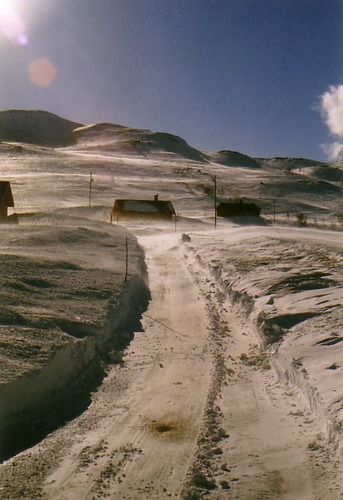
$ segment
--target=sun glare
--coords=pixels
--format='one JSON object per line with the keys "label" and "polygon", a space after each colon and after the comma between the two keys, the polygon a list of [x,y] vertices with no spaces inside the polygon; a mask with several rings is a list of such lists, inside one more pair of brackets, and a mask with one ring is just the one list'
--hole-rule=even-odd
{"label": "sun glare", "polygon": [[25,22],[13,6],[12,2],[8,0],[0,0],[0,30],[7,39],[11,42],[16,45],[28,45],[28,37]]}
{"label": "sun glare", "polygon": [[55,67],[52,63],[48,58],[43,58],[32,62],[29,66],[29,77],[31,82],[36,85],[43,87],[48,87],[52,84],[56,77],[57,71]]}

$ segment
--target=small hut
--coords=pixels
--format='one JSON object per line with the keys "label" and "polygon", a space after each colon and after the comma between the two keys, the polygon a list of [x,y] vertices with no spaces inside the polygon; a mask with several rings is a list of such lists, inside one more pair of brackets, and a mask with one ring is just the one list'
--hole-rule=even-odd
{"label": "small hut", "polygon": [[0,181],[0,220],[3,221],[8,219],[8,209],[9,207],[13,208],[14,206],[14,202],[12,193],[10,183],[9,181]]}
{"label": "small hut", "polygon": [[176,214],[172,202],[170,201],[159,200],[156,194],[153,199],[148,200],[126,199],[117,199],[115,200],[111,214],[111,221],[122,218],[151,219],[155,219],[167,221],[171,221]]}
{"label": "small hut", "polygon": [[259,217],[261,212],[261,208],[253,202],[246,202],[242,199],[238,200],[240,201],[223,202],[218,205],[217,210],[217,215],[221,217],[233,217],[248,216]]}

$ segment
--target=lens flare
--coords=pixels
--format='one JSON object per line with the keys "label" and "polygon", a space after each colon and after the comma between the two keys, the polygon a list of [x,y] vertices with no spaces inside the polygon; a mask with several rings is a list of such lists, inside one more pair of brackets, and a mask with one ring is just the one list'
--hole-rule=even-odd
{"label": "lens flare", "polygon": [[56,68],[48,58],[42,58],[30,63],[29,68],[29,73],[30,81],[34,84],[43,87],[48,87],[52,84],[55,79],[57,72]]}
{"label": "lens flare", "polygon": [[22,18],[16,10],[6,1],[2,0],[0,3],[0,30],[5,36],[9,41],[16,45],[28,45],[28,38],[26,26]]}

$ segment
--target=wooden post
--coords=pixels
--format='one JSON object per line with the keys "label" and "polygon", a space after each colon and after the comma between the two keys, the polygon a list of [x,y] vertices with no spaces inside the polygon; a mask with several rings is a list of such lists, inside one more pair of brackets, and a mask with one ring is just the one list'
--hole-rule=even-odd
{"label": "wooden post", "polygon": [[126,261],[125,278],[125,282],[127,281],[128,275],[128,237],[126,237]]}
{"label": "wooden post", "polygon": [[217,226],[217,214],[216,210],[217,200],[217,187],[216,176],[213,176],[212,181],[213,179],[214,187],[214,211],[215,229]]}
{"label": "wooden post", "polygon": [[90,172],[89,187],[89,207],[91,207],[91,203],[92,189],[92,185],[93,181],[92,172]]}

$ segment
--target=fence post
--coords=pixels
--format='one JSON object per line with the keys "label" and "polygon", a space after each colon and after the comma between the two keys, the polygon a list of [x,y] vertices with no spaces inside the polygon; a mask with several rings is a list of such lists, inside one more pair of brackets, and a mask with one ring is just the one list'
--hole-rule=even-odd
{"label": "fence post", "polygon": [[90,172],[89,185],[89,208],[91,208],[92,202],[92,185],[94,178],[93,180],[92,172]]}
{"label": "fence post", "polygon": [[126,260],[125,277],[125,282],[127,281],[128,275],[128,237],[126,237],[126,245],[125,243],[126,251]]}

